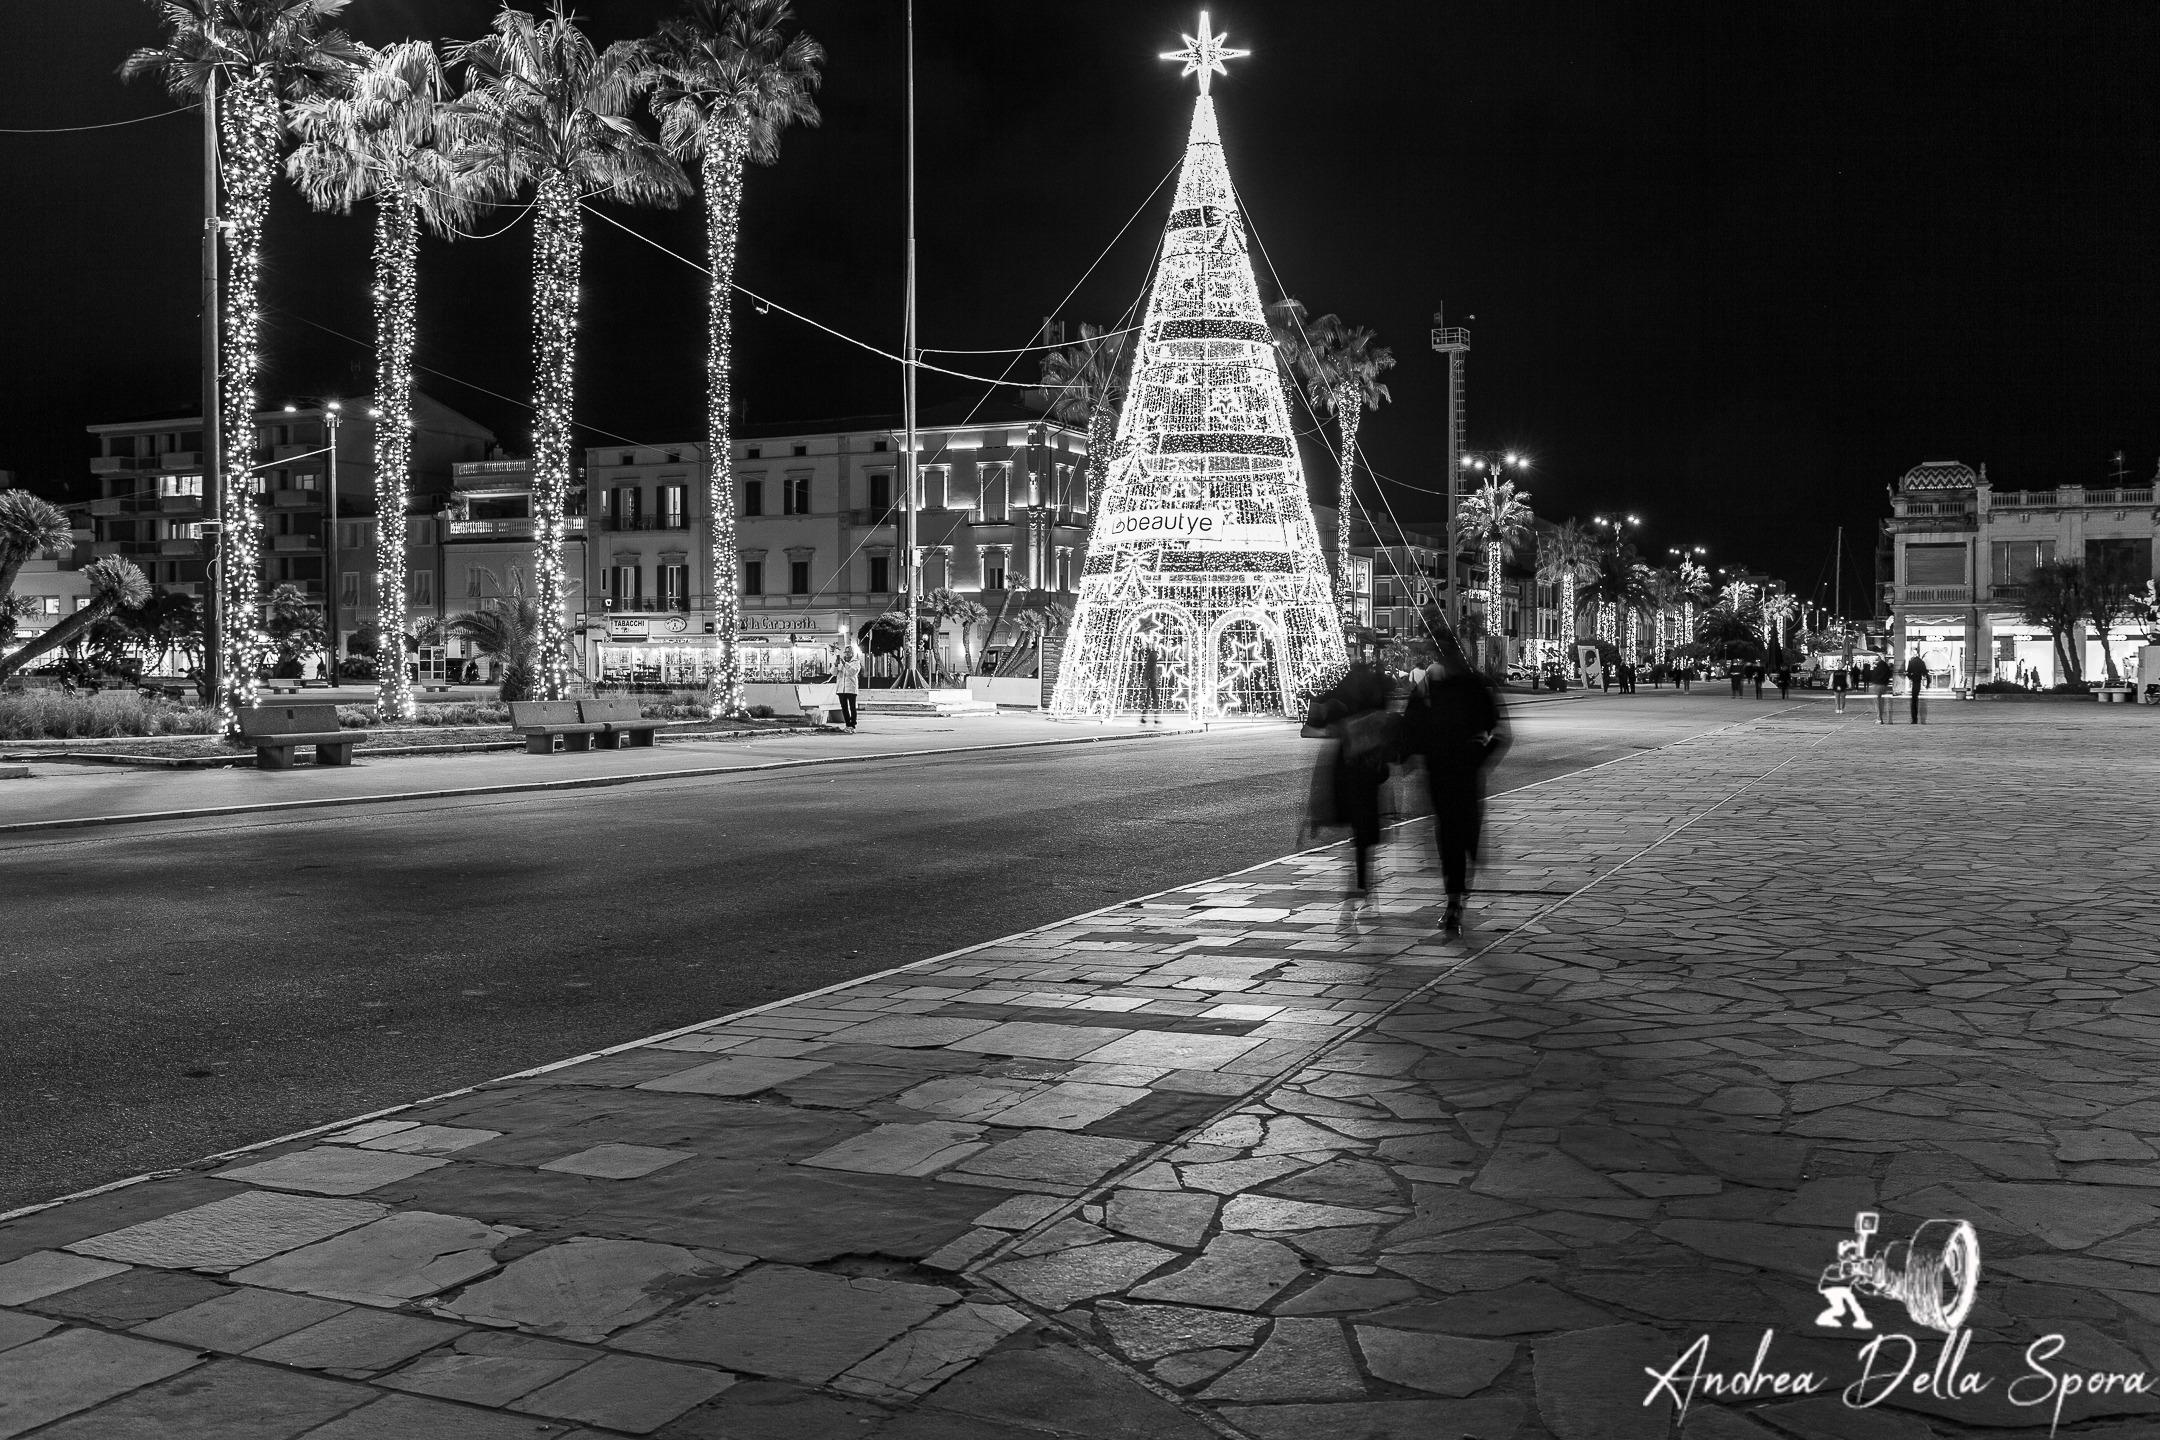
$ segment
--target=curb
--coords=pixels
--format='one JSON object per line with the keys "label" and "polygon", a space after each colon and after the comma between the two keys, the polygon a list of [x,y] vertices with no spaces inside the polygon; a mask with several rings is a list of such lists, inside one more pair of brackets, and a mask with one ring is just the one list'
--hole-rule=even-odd
{"label": "curb", "polygon": [[660,781],[743,774],[819,766],[1033,748],[1158,739],[1201,732],[1165,730],[1130,734],[1106,734],[801,759],[734,766],[713,766],[655,772],[352,796],[317,798],[0,824],[0,835],[293,810],[314,809],[470,796],[601,788]]}

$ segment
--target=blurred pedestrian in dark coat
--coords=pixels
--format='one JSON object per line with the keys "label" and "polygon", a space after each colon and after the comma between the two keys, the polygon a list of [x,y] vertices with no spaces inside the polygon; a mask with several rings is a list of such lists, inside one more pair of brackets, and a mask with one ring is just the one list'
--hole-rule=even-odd
{"label": "blurred pedestrian in dark coat", "polygon": [[1504,715],[1492,687],[1465,660],[1451,638],[1442,637],[1439,659],[1414,683],[1403,719],[1403,749],[1423,759],[1434,817],[1435,837],[1448,898],[1443,927],[1450,933],[1460,933],[1463,906],[1481,838],[1485,770],[1503,754],[1509,742]]}
{"label": "blurred pedestrian in dark coat", "polygon": [[1355,855],[1355,886],[1349,898],[1369,898],[1374,888],[1369,856],[1380,837],[1381,799],[1397,744],[1399,720],[1389,712],[1389,686],[1384,676],[1363,660],[1355,663],[1334,687],[1314,700],[1308,720],[1329,730],[1330,748],[1316,766],[1310,797],[1310,822],[1313,828],[1349,827]]}

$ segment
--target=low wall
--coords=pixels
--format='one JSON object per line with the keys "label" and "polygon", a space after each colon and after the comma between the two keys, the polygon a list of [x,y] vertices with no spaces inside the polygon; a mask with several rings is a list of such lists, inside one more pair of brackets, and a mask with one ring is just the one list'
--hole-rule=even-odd
{"label": "low wall", "polygon": [[745,684],[745,705],[768,705],[777,716],[794,716],[814,709],[820,721],[839,708],[837,687],[832,684],[801,684],[760,682]]}
{"label": "low wall", "polygon": [[1042,701],[1042,681],[1035,678],[974,676],[968,678],[968,695],[971,700],[1018,707],[1040,708]]}

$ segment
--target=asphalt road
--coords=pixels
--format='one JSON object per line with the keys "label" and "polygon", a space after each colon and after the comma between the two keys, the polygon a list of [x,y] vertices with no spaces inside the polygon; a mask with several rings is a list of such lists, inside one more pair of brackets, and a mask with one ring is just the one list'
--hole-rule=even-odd
{"label": "asphalt road", "polygon": [[[0,844],[7,923],[0,937],[0,989],[9,1010],[0,1055],[0,1210],[720,1015],[1292,851],[1315,745],[1272,727],[1139,743],[1007,751],[555,793],[441,800],[63,832]],[[1776,707],[1667,692],[1523,706],[1496,790],[1574,771]]]}

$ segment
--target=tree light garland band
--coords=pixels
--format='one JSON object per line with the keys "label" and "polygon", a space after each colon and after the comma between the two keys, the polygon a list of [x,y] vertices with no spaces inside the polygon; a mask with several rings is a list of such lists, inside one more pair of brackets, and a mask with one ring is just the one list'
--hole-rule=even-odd
{"label": "tree light garland band", "polygon": [[[1245,228],[1226,169],[1213,101],[1199,97],[1115,441],[1100,458],[1105,476],[1097,501],[1096,526],[1050,708],[1061,715],[1134,713],[1148,702],[1198,715],[1279,711],[1333,684],[1345,667],[1342,611],[1307,497],[1285,395],[1248,255]],[[1151,528],[1121,539],[1113,522],[1136,512],[1213,514],[1226,529],[1221,539],[1167,539]],[[1156,694],[1146,695],[1147,653],[1155,655]],[[1207,66],[1219,59],[1209,36]]]}
{"label": "tree light garland band", "polygon": [[377,341],[374,447],[376,502],[375,558],[378,643],[376,685],[378,718],[415,719],[416,705],[405,663],[404,642],[408,615],[405,591],[407,479],[411,460],[411,421],[418,243],[417,209],[412,195],[399,188],[377,196],[374,303]]}
{"label": "tree light garland band", "polygon": [[732,333],[732,280],[736,257],[748,127],[740,116],[728,111],[709,120],[702,175],[708,215],[708,452],[712,607],[718,654],[709,702],[713,716],[740,715],[746,706],[739,636],[740,598],[739,559],[732,476],[732,441],[730,432]]}
{"label": "tree light garland band", "polygon": [[1357,620],[1351,574],[1351,513],[1353,506],[1356,439],[1361,422],[1362,398],[1355,383],[1338,388],[1336,408],[1342,448],[1340,459],[1340,486],[1337,521],[1337,568],[1340,613],[1346,634],[1356,627]]}
{"label": "tree light garland band", "polygon": [[208,442],[222,445],[223,529],[219,539],[223,580],[219,627],[223,661],[216,713],[223,729],[236,729],[239,711],[259,698],[258,671],[270,647],[261,612],[262,519],[254,479],[260,318],[259,298],[262,240],[282,128],[280,109],[271,78],[265,74],[238,75],[223,99],[220,116],[226,208],[227,288],[222,342],[220,400],[224,433]]}
{"label": "tree light garland band", "polygon": [[567,698],[570,684],[569,646],[565,621],[564,510],[570,483],[573,365],[582,248],[581,217],[575,183],[558,170],[540,180],[535,208],[535,288],[533,302],[535,365],[532,495],[535,547],[535,601],[538,614],[537,693],[547,701]]}

